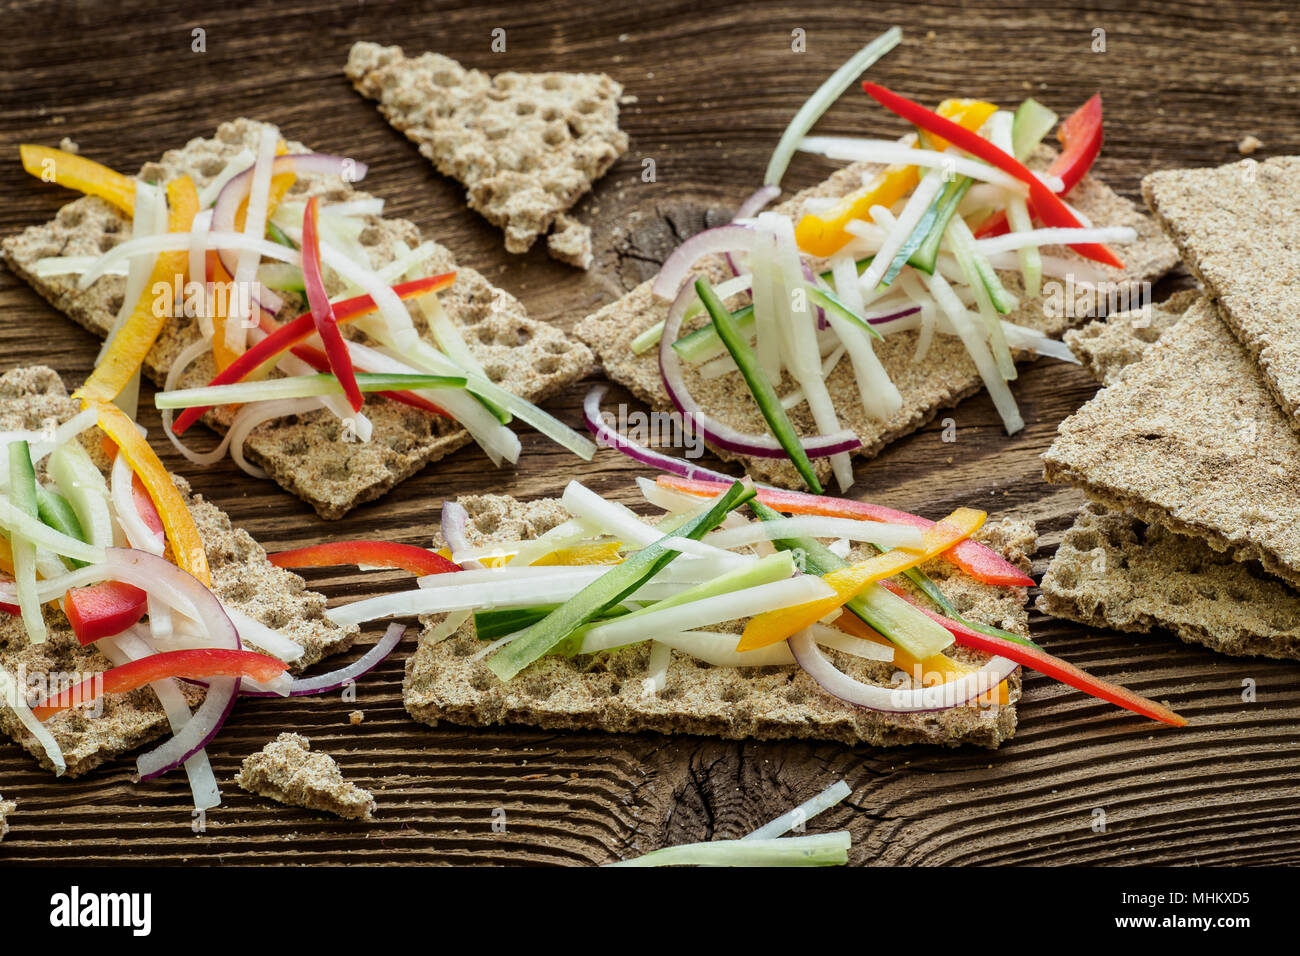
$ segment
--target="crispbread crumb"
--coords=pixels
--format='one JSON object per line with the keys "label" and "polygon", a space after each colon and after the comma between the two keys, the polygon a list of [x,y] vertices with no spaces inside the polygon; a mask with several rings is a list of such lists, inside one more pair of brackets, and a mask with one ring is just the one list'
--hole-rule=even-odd
{"label": "crispbread crumb", "polygon": [[589,269],[593,260],[592,237],[591,228],[565,213],[556,218],[554,227],[547,239],[548,254],[557,260],[584,270]]}
{"label": "crispbread crumb", "polygon": [[7,801],[0,798],[0,841],[9,831],[7,817],[15,811],[17,805],[15,801]]}
{"label": "crispbread crumb", "polygon": [[1252,134],[1248,134],[1239,141],[1237,148],[1240,153],[1244,155],[1250,155],[1254,153],[1263,146],[1263,142],[1259,138]]}
{"label": "crispbread crumb", "polygon": [[420,152],[445,175],[456,178],[467,188],[469,205],[505,232],[505,247],[512,253],[525,252],[559,215],[569,209],[628,148],[628,136],[617,127],[622,86],[605,74],[503,72],[491,77],[435,52],[407,58],[400,47],[358,41],[351,49],[345,71],[359,93],[377,101],[382,114],[419,147]]}
{"label": "crispbread crumb", "polygon": [[345,780],[335,760],[327,754],[310,752],[310,739],[294,733],[281,733],[276,739],[244,760],[235,778],[236,784],[248,791],[282,803],[331,813],[347,819],[370,819],[377,806],[371,793]]}
{"label": "crispbread crumb", "polygon": [[59,144],[59,149],[75,155],[79,153],[79,145],[69,137],[64,137]]}
{"label": "crispbread crumb", "polygon": [[349,722],[352,726],[358,726],[362,724],[364,720],[364,712],[360,710],[355,710],[350,712],[348,716]]}

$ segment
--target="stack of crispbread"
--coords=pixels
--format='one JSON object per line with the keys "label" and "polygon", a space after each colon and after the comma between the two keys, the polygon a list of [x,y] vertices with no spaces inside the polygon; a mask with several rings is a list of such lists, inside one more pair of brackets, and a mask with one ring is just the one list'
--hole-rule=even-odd
{"label": "stack of crispbread", "polygon": [[1207,295],[1182,294],[1144,321],[1131,313],[1093,326],[1070,339],[1107,387],[1064,424],[1044,459],[1047,480],[1079,485],[1093,501],[1070,530],[1042,582],[1041,608],[1049,613],[1098,626],[1137,631],[1165,627],[1184,639],[1229,653],[1300,659],[1300,443],[1296,413],[1300,405],[1300,329],[1293,318],[1300,303],[1300,203],[1293,185],[1300,174],[1300,157],[1256,162],[1249,160],[1214,169],[1159,172],[1143,181],[1146,200],[1190,267],[1204,284]]}

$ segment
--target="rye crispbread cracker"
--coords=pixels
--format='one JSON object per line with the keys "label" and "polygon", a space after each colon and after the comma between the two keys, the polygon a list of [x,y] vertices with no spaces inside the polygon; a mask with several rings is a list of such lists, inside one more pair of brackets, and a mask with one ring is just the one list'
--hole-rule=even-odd
{"label": "rye crispbread cracker", "polygon": [[[735,739],[811,738],[880,745],[919,743],[998,745],[1014,733],[1020,676],[1009,679],[1010,706],[983,710],[969,706],[926,714],[885,714],[853,707],[830,696],[796,666],[738,669],[713,667],[674,651],[665,687],[653,696],[642,693],[649,652],[646,643],[617,652],[571,659],[548,657],[503,683],[480,661],[469,660],[484,644],[475,635],[472,619],[449,639],[433,644],[428,635],[441,616],[424,618],[425,629],[418,648],[408,661],[402,695],[410,715],[433,726],[442,721],[472,725],[519,723],[549,728],[707,735]],[[506,496],[487,495],[460,499],[470,515],[468,534],[471,545],[537,536],[570,516],[557,499],[543,499],[525,503]],[[963,614],[1026,636],[1025,589],[984,586],[942,560],[923,565]],[[1038,544],[1032,523],[1006,518],[986,526],[979,537],[1025,569]],[[893,680],[910,683],[910,678],[896,677],[894,665],[866,661],[826,649],[835,664],[856,678],[894,686]],[[971,663],[982,663],[988,657],[961,647],[947,652]]]}
{"label": "rye crispbread cracker", "polygon": [[1045,613],[1099,628],[1146,633],[1155,628],[1167,629],[1186,641],[1230,655],[1257,655],[1278,658],[1300,658],[1300,594],[1286,583],[1214,549],[1203,541],[1089,502],[1067,533],[1040,583],[1041,593],[1036,606]]}
{"label": "rye crispbread cracker", "polygon": [[236,784],[247,791],[289,805],[331,813],[346,819],[370,819],[377,805],[371,793],[345,780],[336,761],[327,754],[311,751],[310,739],[294,733],[281,733],[276,739],[244,760],[235,778]]}
{"label": "rye crispbread cracker", "polygon": [[1095,501],[1153,524],[1202,539],[1239,561],[1258,561],[1265,569],[1294,585],[1300,584],[1300,441],[1263,383],[1256,364],[1219,318],[1212,303],[1202,298],[1127,371],[1060,426],[1057,439],[1043,457],[1047,481],[1078,485]]}
{"label": "rye crispbread cracker", "polygon": [[1196,290],[1183,290],[1163,302],[1145,308],[1116,313],[1103,320],[1093,321],[1083,328],[1067,330],[1062,338],[1077,358],[1104,385],[1114,384],[1124,369],[1138,360],[1161,335],[1177,324],[1187,310],[1202,294]]}
{"label": "rye crispbread cracker", "polygon": [[378,102],[381,114],[409,138],[443,175],[455,178],[468,189],[468,205],[504,231],[507,251],[521,254],[588,190],[628,148],[628,136],[618,128],[621,85],[605,74],[503,72],[491,77],[479,70],[467,70],[449,57],[430,52],[407,58],[401,48],[362,41],[352,45],[345,71],[359,93]]}
{"label": "rye crispbread cracker", "polygon": [[[280,632],[304,648],[304,655],[290,666],[296,672],[327,656],[347,650],[356,638],[356,628],[339,628],[325,616],[326,599],[307,588],[299,576],[270,564],[263,549],[245,531],[233,527],[224,512],[191,491],[182,477],[174,476],[204,541],[214,590],[226,604]],[[46,722],[65,753],[68,776],[77,776],[104,762],[169,732],[169,724],[152,690],[146,687],[126,694],[105,694],[102,716],[90,718],[75,710],[64,711]],[[62,612],[47,604],[44,611],[49,637],[44,645],[31,645],[20,618],[0,613],[0,664],[23,684],[23,674],[43,683],[47,675],[94,673],[113,666],[97,649],[80,645]],[[0,374],[0,431],[35,430],[68,419],[79,410],[79,403],[69,398],[56,372],[38,365]],[[53,769],[40,744],[23,728],[9,708],[0,708],[0,730],[12,737],[47,769]],[[88,453],[105,471],[109,465],[93,428],[82,436]],[[184,685],[192,704],[202,699],[201,690]],[[38,476],[44,478],[43,463],[38,468]]]}
{"label": "rye crispbread cracker", "polygon": [[590,269],[593,258],[592,237],[591,228],[564,213],[555,219],[555,229],[547,236],[547,251],[551,257],[584,270]]}
{"label": "rye crispbread cracker", "polygon": [[[856,454],[871,458],[891,442],[925,425],[943,408],[954,406],[983,387],[974,364],[957,337],[937,334],[923,362],[913,363],[918,333],[905,330],[872,345],[902,397],[902,407],[884,423],[873,420],[864,412],[850,361],[841,361],[826,382],[841,424],[855,432],[863,444]],[[594,349],[607,374],[655,409],[672,408],[661,381],[656,349],[634,356],[629,345],[638,334],[666,317],[668,304],[651,296],[651,279],[579,323],[574,333]],[[1089,263],[1088,272],[1112,272],[1118,301],[1138,301],[1142,283],[1156,279],[1177,264],[1176,251],[1150,218],[1094,177],[1085,177],[1068,198],[1095,226],[1133,226],[1139,241],[1115,249],[1127,266],[1123,273]],[[742,378],[734,374],[706,380],[686,366],[687,383],[700,405],[718,419],[745,432],[764,433],[767,428]],[[999,273],[1008,291],[1023,301],[1006,320],[1056,335],[1092,316],[1072,316],[1070,307],[1044,309],[1046,299],[1025,301],[1019,272]],[[855,163],[838,171],[824,182],[794,196],[775,210],[799,220],[811,199],[841,197],[857,189],[881,167]],[[793,487],[803,487],[795,468],[783,459],[742,458],[715,448],[723,458],[743,461],[747,472],[757,480]],[[790,411],[790,418],[801,435],[816,434],[812,417],[805,402]],[[1039,147],[1029,165],[1044,169],[1055,155],[1048,147]],[[813,462],[823,482],[831,475],[828,458]],[[786,373],[776,389],[784,395],[795,386]],[[1045,252],[1081,260],[1071,251],[1048,248]],[[731,275],[719,261],[714,280]],[[684,325],[684,332],[707,321],[702,317]],[[806,260],[818,272],[825,267],[822,261]]]}
{"label": "rye crispbread cracker", "polygon": [[1258,363],[1265,384],[1286,413],[1289,426],[1300,430],[1300,330],[1296,317],[1300,310],[1300,156],[1273,157],[1261,163],[1249,159],[1215,168],[1158,171],[1143,180],[1143,196],[1195,275],[1218,305],[1223,320]]}
{"label": "rye crispbread cracker", "polygon": [[[375,426],[370,442],[360,443],[333,414],[324,409],[259,425],[249,434],[245,456],[286,489],[306,501],[324,518],[338,518],[359,504],[377,498],[424,466],[471,442],[469,434],[453,422],[377,396],[368,396],[363,410]],[[424,275],[456,270],[457,280],[438,296],[448,317],[460,327],[468,344],[494,382],[535,402],[559,393],[589,372],[593,360],[587,348],[547,323],[530,319],[519,301],[474,270],[456,265],[447,249],[437,244],[419,267]],[[103,337],[111,326],[124,293],[126,278],[106,276],[81,293],[75,276],[35,277],[34,261],[50,255],[97,255],[130,236],[130,220],[103,200],[87,196],[65,205],[53,221],[4,240],[3,253],[11,268],[57,308],[89,330]],[[160,182],[188,173],[201,189],[243,150],[255,151],[263,123],[241,119],[223,124],[212,139],[196,139],[142,169],[142,177]],[[398,240],[413,248],[422,242],[418,228],[407,220],[370,217],[359,241],[376,269],[393,260]],[[198,320],[182,316],[169,321],[144,363],[145,372],[160,386],[179,353],[199,337]],[[304,173],[298,177],[287,198],[300,201],[317,194],[325,204],[371,197],[335,179]],[[181,377],[176,387],[205,385],[215,373],[210,354],[203,354]],[[223,432],[233,419],[229,409],[216,409],[203,420]],[[298,314],[305,305],[288,292],[280,319]],[[416,327],[432,343],[421,309],[411,308]],[[345,336],[366,340],[351,324],[343,326]],[[331,276],[326,281],[331,296],[341,288]],[[306,147],[290,141],[289,152],[306,152]]]}
{"label": "rye crispbread cracker", "polygon": [[15,801],[7,801],[0,798],[0,841],[9,831],[9,826],[6,818],[15,811],[17,805]]}

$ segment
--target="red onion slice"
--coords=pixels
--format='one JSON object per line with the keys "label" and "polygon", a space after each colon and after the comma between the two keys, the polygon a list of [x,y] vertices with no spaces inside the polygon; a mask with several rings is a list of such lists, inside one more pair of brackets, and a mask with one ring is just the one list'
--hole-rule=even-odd
{"label": "red onion slice", "polygon": [[[404,625],[393,623],[387,630],[382,638],[363,655],[350,665],[327,673],[293,680],[288,684],[288,696],[293,697],[326,693],[340,688],[367,674],[387,658],[402,640],[407,630]],[[257,697],[278,697],[282,695],[264,691],[242,690],[242,696]]]}
{"label": "red onion slice", "polygon": [[651,449],[634,442],[608,425],[604,420],[600,404],[607,391],[607,385],[597,385],[585,396],[583,409],[586,423],[598,443],[612,448],[645,465],[686,478],[731,482],[733,478],[724,474]]}
{"label": "red onion slice", "polygon": [[953,681],[921,688],[889,688],[863,683],[843,673],[820,651],[808,629],[789,637],[788,643],[797,663],[828,693],[850,704],[880,712],[895,713],[915,713],[945,710],[964,704],[994,689],[1020,666],[1009,659],[995,656],[978,670]]}
{"label": "red onion slice", "polygon": [[652,285],[653,294],[662,299],[672,299],[677,295],[695,263],[706,255],[751,250],[760,237],[758,232],[747,227],[736,225],[726,225],[702,231],[684,242],[668,257]]}
{"label": "red onion slice", "polygon": [[738,207],[732,220],[748,219],[754,216],[780,195],[782,187],[773,184],[763,186],[756,190]]}
{"label": "red onion slice", "polygon": [[[659,352],[661,376],[668,396],[680,413],[697,428],[709,444],[735,454],[753,457],[780,459],[789,457],[773,435],[744,433],[709,416],[689,393],[682,374],[681,361],[672,345],[676,341],[688,304],[694,295],[693,276],[682,287],[673,302],[664,323]],[[848,429],[800,440],[809,458],[827,457],[861,448],[861,440]]]}

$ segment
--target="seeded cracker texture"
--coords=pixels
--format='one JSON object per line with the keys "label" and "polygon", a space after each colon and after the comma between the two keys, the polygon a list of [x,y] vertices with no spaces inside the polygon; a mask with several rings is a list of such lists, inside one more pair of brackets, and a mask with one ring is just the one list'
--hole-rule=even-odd
{"label": "seeded cracker texture", "polygon": [[[360,503],[380,497],[401,480],[471,441],[470,436],[454,422],[372,395],[363,408],[375,428],[370,442],[349,441],[339,420],[326,409],[269,422],[253,429],[246,444],[246,457],[286,489],[306,501],[324,518],[339,518]],[[519,301],[472,269],[457,265],[444,247],[434,244],[425,260],[414,267],[421,275],[456,270],[455,284],[437,295],[447,316],[456,323],[490,378],[505,388],[534,402],[555,395],[584,376],[593,366],[589,350],[549,324],[530,319]],[[49,302],[101,338],[111,326],[125,290],[125,277],[102,277],[84,292],[77,291],[75,276],[34,277],[33,265],[42,256],[97,255],[130,237],[130,221],[103,200],[89,196],[64,205],[54,220],[4,240],[3,253],[10,267]],[[201,189],[242,151],[255,151],[263,124],[246,118],[223,124],[212,139],[196,139],[142,169],[142,177],[160,182],[188,173]],[[370,217],[359,239],[375,269],[393,260],[396,241],[413,248],[423,241],[416,226],[407,220]],[[200,336],[195,318],[179,317],[169,322],[145,361],[145,372],[159,386],[179,353]],[[327,204],[371,197],[341,182],[337,178],[303,173],[290,191],[289,199],[301,201],[314,194]],[[205,354],[182,375],[176,387],[205,385],[215,373],[210,355]],[[229,427],[232,415],[226,408],[206,414],[204,421],[221,432]],[[280,320],[299,314],[305,306],[288,293]],[[416,327],[432,343],[421,308],[411,308]],[[351,324],[342,326],[345,336],[367,341]],[[302,143],[288,142],[289,152],[307,152]],[[331,277],[326,284],[332,296],[342,290]]]}
{"label": "seeded cracker texture", "polygon": [[[326,598],[306,588],[301,577],[269,564],[264,550],[244,531],[233,527],[224,512],[195,494],[182,478],[174,476],[204,541],[215,593],[230,606],[274,629],[304,648],[304,655],[290,666],[297,672],[326,656],[347,650],[356,638],[356,628],[341,629],[325,618]],[[46,722],[64,752],[68,777],[78,776],[104,762],[169,732],[169,725],[152,689],[144,688],[129,693],[105,695],[102,716],[90,717],[76,710],[64,711]],[[20,618],[0,613],[0,665],[17,677],[24,674],[43,683],[45,675],[99,672],[113,666],[97,649],[80,645],[62,612],[46,604],[45,617],[50,636],[44,645],[30,645]],[[0,431],[33,430],[65,421],[79,410],[53,369],[38,366],[19,369],[0,375]],[[23,728],[10,709],[0,709],[0,728],[48,769],[53,769],[40,744]],[[97,428],[83,434],[83,445],[105,472],[109,464],[101,449]],[[185,692],[193,705],[202,700],[201,690],[185,684]],[[44,464],[38,465],[38,477],[44,480]]]}
{"label": "seeded cracker texture", "polygon": [[1259,365],[1264,382],[1286,414],[1290,426],[1300,430],[1300,326],[1296,325],[1300,304],[1300,156],[1275,157],[1261,163],[1248,159],[1216,168],[1158,171],[1143,179],[1143,196],[1191,269],[1217,303],[1222,318]]}
{"label": "seeded cracker texture", "polygon": [[[508,682],[501,682],[482,662],[469,659],[482,647],[470,621],[447,640],[435,643],[429,638],[441,615],[422,617],[424,629],[418,649],[407,662],[403,693],[408,712],[418,720],[435,725],[442,721],[472,725],[519,723],[547,728],[704,735],[735,739],[809,738],[839,741],[850,745],[973,744],[994,748],[1014,733],[1021,687],[1018,673],[1009,680],[1010,706],[990,708],[961,707],[937,713],[885,714],[853,707],[830,696],[796,666],[739,669],[712,667],[673,650],[665,687],[654,696],[642,693],[649,652],[645,644],[615,652],[574,658],[545,657]],[[555,498],[523,503],[507,496],[486,495],[460,498],[470,516],[467,535],[472,545],[534,537],[571,517]],[[1026,636],[1025,589],[984,586],[944,561],[934,561],[923,566],[964,615]],[[980,538],[1024,569],[1038,544],[1032,523],[1005,518],[982,528]],[[890,686],[911,684],[891,666],[825,650],[838,667],[856,678]],[[972,664],[982,663],[988,657],[962,647],[948,652]]]}
{"label": "seeded cracker texture", "polygon": [[1060,426],[1057,439],[1043,457],[1047,481],[1077,485],[1098,503],[1171,530],[1199,537],[1239,561],[1256,561],[1294,586],[1300,581],[1300,440],[1262,383],[1256,364],[1219,319],[1211,302],[1202,299],[1134,365]]}
{"label": "seeded cracker texture", "polygon": [[[922,427],[943,408],[951,407],[983,387],[975,366],[956,336],[936,335],[924,362],[913,363],[918,333],[910,331],[893,334],[872,345],[902,397],[902,408],[885,422],[873,421],[863,410],[850,362],[841,361],[826,381],[841,423],[856,433],[864,445],[855,454],[873,457],[890,442]],[[668,304],[652,297],[649,280],[578,324],[574,333],[593,348],[609,376],[656,409],[672,408],[660,377],[656,350],[634,356],[629,345],[635,336],[666,317]],[[1096,179],[1086,176],[1068,197],[1096,226],[1133,226],[1139,239],[1116,250],[1127,266],[1123,272],[1089,264],[1089,271],[1101,270],[1131,295],[1139,291],[1137,283],[1157,279],[1177,263],[1176,251],[1151,220]],[[747,432],[766,432],[766,426],[744,382],[735,374],[707,380],[686,368],[687,385],[700,404],[719,420]],[[827,181],[800,193],[776,209],[798,221],[810,199],[841,197],[857,189],[881,167],[854,163],[836,172]],[[1045,315],[1042,300],[1025,300],[1019,273],[1005,272],[999,274],[1006,288],[1023,302],[1006,320],[1055,335],[1085,319]],[[715,448],[722,457],[742,461],[754,479],[791,487],[804,486],[793,466],[781,459],[745,459]],[[816,434],[806,403],[790,411],[791,421],[802,435]],[[1041,146],[1029,165],[1045,169],[1055,154]],[[827,458],[814,463],[823,482],[831,475]],[[711,277],[716,280],[730,274],[719,260]],[[794,387],[787,374],[777,389],[783,395]],[[1074,253],[1052,247],[1044,252],[1077,259]],[[822,260],[807,260],[815,270],[825,268]],[[706,320],[683,324],[685,330]]]}
{"label": "seeded cracker texture", "polygon": [[7,817],[15,811],[17,802],[0,799],[0,841],[9,831]]}
{"label": "seeded cracker texture", "polygon": [[[1186,640],[1226,654],[1300,658],[1300,593],[1251,564],[1239,563],[1210,547],[1204,540],[1148,525],[1131,516],[1089,502],[1068,531],[1040,583],[1039,611],[1099,628],[1146,633],[1161,627]],[[1139,313],[1121,313],[1065,335],[1067,343],[1101,381],[1109,385],[1199,299],[1199,292],[1180,292],[1152,310],[1149,323],[1133,328]]]}
{"label": "seeded cracker texture", "polygon": [[628,136],[618,128],[620,84],[604,74],[502,72],[492,77],[433,52],[407,58],[400,47],[358,41],[351,49],[345,71],[359,93],[378,102],[384,118],[408,137],[442,174],[458,179],[468,189],[468,205],[504,231],[507,251],[523,253],[606,172],[628,147]]}
{"label": "seeded cracker texture", "polygon": [[547,250],[551,257],[584,270],[589,269],[593,260],[592,235],[589,227],[568,215],[562,214],[556,218],[555,229],[547,238]]}
{"label": "seeded cracker texture", "polygon": [[377,806],[371,793],[345,780],[337,763],[328,755],[312,751],[309,738],[291,733],[281,733],[276,739],[245,759],[235,779],[236,784],[247,791],[289,805],[331,813],[346,819],[370,819]]}

